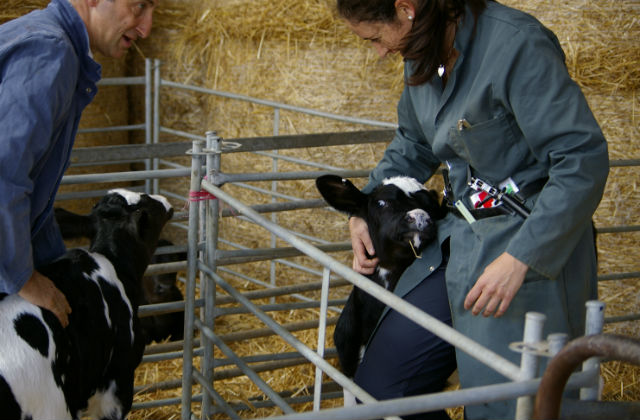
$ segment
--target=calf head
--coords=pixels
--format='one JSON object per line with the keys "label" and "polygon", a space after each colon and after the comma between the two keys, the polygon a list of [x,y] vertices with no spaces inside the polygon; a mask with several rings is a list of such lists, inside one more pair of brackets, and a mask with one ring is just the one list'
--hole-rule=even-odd
{"label": "calf head", "polygon": [[123,189],[113,189],[93,207],[90,217],[95,222],[95,235],[91,242],[91,248],[100,246],[103,241],[123,243],[124,240],[130,240],[150,251],[149,260],[157,245],[160,233],[165,224],[173,216],[173,208],[163,196],[138,193]]}
{"label": "calf head", "polygon": [[436,191],[428,190],[413,178],[405,177],[386,178],[382,184],[368,194],[362,192],[348,180],[334,175],[326,175],[318,178],[315,183],[326,202],[336,209],[364,219],[367,223],[369,231],[381,267],[391,270],[398,267],[408,265],[436,236],[436,220],[444,217],[445,212],[439,204]]}
{"label": "calf head", "polygon": [[94,205],[90,213],[86,215],[80,215],[59,208],[55,208],[55,217],[63,237],[67,239],[82,237],[90,239],[89,251],[103,254],[112,261],[118,270],[120,264],[127,264],[126,271],[133,274],[133,278],[141,278],[154,253],[158,243],[160,233],[166,223],[173,216],[173,208],[164,196],[156,195],[150,195],[123,189],[112,189],[101,200]]}

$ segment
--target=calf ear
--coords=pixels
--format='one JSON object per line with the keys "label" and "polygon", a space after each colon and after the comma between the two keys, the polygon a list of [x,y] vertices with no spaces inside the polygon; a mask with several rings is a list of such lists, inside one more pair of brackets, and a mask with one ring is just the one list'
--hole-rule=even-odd
{"label": "calf ear", "polygon": [[54,208],[54,216],[59,227],[63,238],[66,239],[71,239],[84,237],[92,240],[95,235],[95,227],[92,218],[88,215],[82,215],[71,212],[61,208]]}
{"label": "calf ear", "polygon": [[446,215],[446,210],[445,206],[439,203],[438,193],[434,190],[422,190],[415,193],[415,197],[417,198],[420,203],[422,208],[428,212],[430,216],[434,219],[443,219]]}
{"label": "calf ear", "polygon": [[367,196],[363,193],[354,185],[350,181],[335,175],[325,175],[316,179],[316,185],[319,191],[327,203],[337,210],[356,215],[360,215],[366,210],[367,200]]}

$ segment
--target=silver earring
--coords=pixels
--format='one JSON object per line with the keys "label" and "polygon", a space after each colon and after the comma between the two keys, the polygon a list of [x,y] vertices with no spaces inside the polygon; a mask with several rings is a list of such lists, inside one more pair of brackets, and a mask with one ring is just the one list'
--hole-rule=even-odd
{"label": "silver earring", "polygon": [[413,16],[409,15],[408,18],[410,20],[414,19],[413,18]]}

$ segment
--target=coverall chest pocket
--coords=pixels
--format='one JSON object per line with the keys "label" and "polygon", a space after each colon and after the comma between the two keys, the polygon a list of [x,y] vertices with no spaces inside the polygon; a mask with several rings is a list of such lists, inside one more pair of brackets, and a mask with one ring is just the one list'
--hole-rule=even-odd
{"label": "coverall chest pocket", "polygon": [[449,130],[449,139],[452,149],[477,172],[495,181],[500,181],[512,175],[526,157],[527,147],[517,126],[510,116],[506,114],[501,114],[489,120],[476,123],[466,118],[459,120],[457,126]]}

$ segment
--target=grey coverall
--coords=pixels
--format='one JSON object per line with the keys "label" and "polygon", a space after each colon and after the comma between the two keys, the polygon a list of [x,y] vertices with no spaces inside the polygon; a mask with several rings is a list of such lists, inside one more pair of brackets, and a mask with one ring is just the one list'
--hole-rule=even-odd
{"label": "grey coverall", "polygon": [[[520,188],[547,178],[545,186],[525,201],[531,212],[529,218],[507,214],[478,220],[471,224],[451,213],[439,226],[440,235],[450,236],[450,258],[446,273],[447,288],[454,328],[517,364],[521,355],[508,350],[509,343],[522,340],[525,312],[534,311],[547,315],[544,333],[567,332],[573,337],[583,334],[585,302],[597,296],[596,260],[591,221],[602,195],[608,174],[608,155],[606,141],[580,89],[570,77],[564,62],[564,54],[555,35],[530,15],[489,1],[474,26],[474,18],[469,8],[459,23],[454,44],[459,55],[444,87],[439,76],[420,86],[405,86],[398,107],[398,130],[364,190],[371,189],[387,176],[403,174],[426,182],[443,162],[448,163],[454,197],[472,208],[467,182],[469,173],[495,185],[510,177]],[[525,281],[502,318],[474,316],[462,307],[465,297],[485,268],[505,251],[530,267]],[[465,388],[507,381],[504,377],[457,349],[461,386]],[[468,418],[513,419],[515,405],[512,400],[465,408]],[[421,281],[434,263],[432,257],[417,260],[405,273],[396,290],[401,296]],[[411,74],[412,61],[405,64],[405,78]]]}

